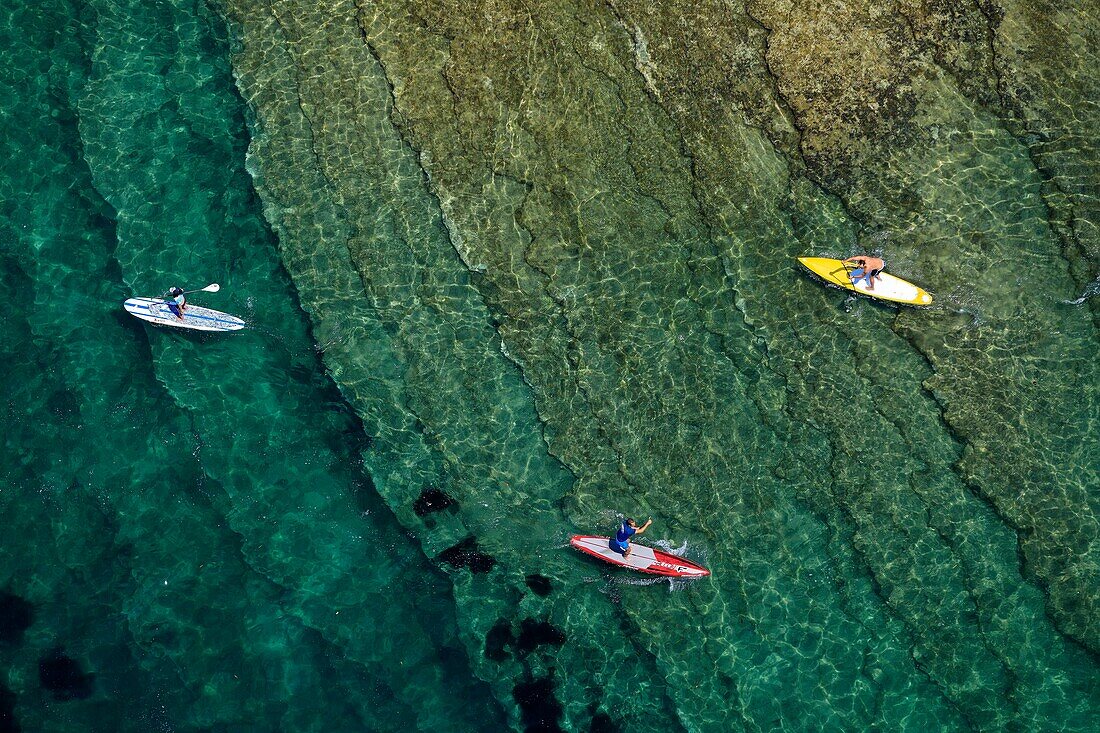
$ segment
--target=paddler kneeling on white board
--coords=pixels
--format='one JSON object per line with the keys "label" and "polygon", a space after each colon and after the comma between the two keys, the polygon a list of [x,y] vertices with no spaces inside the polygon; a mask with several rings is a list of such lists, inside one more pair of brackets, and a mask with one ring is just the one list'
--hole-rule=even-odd
{"label": "paddler kneeling on white board", "polygon": [[[853,286],[863,279],[867,279],[867,290],[874,290],[874,280],[879,277],[885,264],[884,260],[879,258],[861,255],[843,259],[844,264],[853,263],[859,267],[850,273]],[[857,277],[856,272],[860,273]]]}
{"label": "paddler kneeling on white board", "polygon": [[652,524],[652,518],[648,519],[644,525],[639,528],[635,520],[626,517],[616,534],[610,541],[609,548],[622,554],[624,559],[628,557],[632,550],[630,542],[630,538],[637,534],[642,534]]}
{"label": "paddler kneeling on white board", "polygon": [[178,320],[183,321],[184,319],[183,313],[185,308],[185,293],[180,287],[172,286],[166,294],[171,297],[167,304],[172,313],[176,316]]}

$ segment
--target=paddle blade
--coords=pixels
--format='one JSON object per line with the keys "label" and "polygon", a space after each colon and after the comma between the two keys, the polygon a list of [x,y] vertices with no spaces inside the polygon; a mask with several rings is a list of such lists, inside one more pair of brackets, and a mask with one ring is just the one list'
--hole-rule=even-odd
{"label": "paddle blade", "polygon": [[201,291],[214,293],[219,292],[221,286],[217,283],[213,283],[201,289]]}

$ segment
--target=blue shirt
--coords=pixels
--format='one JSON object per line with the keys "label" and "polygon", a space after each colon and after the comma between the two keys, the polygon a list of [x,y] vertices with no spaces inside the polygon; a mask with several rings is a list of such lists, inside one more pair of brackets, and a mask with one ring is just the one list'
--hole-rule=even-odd
{"label": "blue shirt", "polygon": [[637,531],[636,529],[630,526],[625,521],[619,529],[615,538],[620,545],[624,545]]}

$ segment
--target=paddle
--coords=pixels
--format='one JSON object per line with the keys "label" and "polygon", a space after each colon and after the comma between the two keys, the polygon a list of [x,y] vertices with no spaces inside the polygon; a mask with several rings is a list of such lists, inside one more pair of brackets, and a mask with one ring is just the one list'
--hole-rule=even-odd
{"label": "paddle", "polygon": [[840,260],[841,267],[837,268],[831,272],[835,273],[838,272],[842,269],[850,273],[856,269],[861,269],[862,265],[850,263],[846,260]]}
{"label": "paddle", "polygon": [[[212,283],[202,288],[182,291],[184,295],[199,292],[208,292],[215,293],[220,291],[220,285],[217,283]],[[167,291],[160,296],[165,299],[171,294]]]}
{"label": "paddle", "polygon": [[217,283],[212,283],[200,289],[190,290],[184,291],[184,294],[188,294],[196,292],[209,292],[214,293],[219,292],[221,286]]}
{"label": "paddle", "polygon": [[842,270],[846,272],[849,281],[851,282],[851,278],[852,274],[859,266],[851,266],[846,263],[842,262],[842,266],[831,271],[830,274],[835,275]]}

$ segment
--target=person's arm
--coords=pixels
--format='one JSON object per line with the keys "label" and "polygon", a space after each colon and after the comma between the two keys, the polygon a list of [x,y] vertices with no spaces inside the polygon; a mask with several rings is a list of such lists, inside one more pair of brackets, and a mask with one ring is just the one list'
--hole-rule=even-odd
{"label": "person's arm", "polygon": [[649,518],[644,525],[636,530],[635,534],[639,535],[645,532],[646,529],[651,525],[653,520]]}

